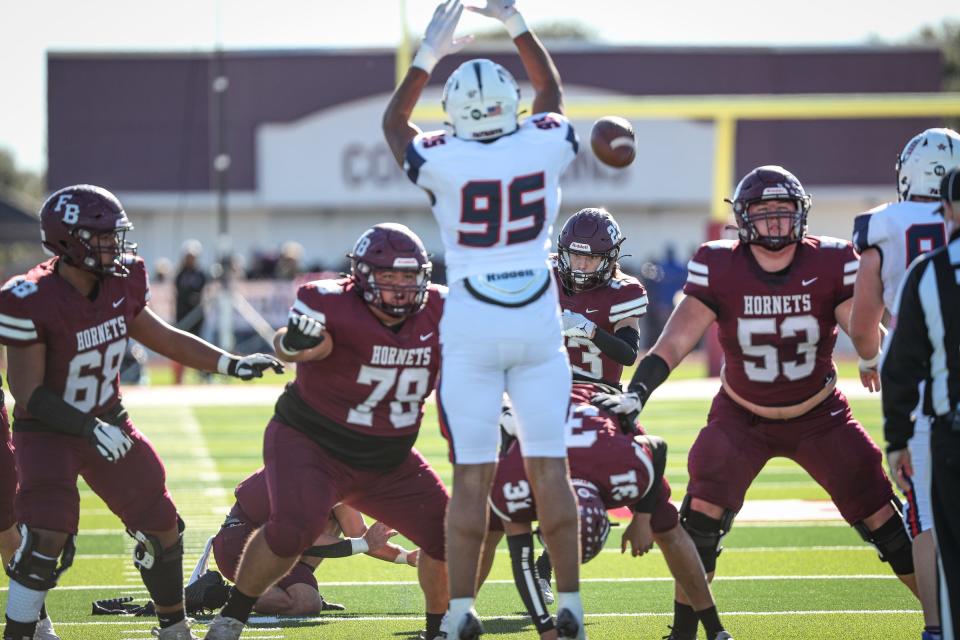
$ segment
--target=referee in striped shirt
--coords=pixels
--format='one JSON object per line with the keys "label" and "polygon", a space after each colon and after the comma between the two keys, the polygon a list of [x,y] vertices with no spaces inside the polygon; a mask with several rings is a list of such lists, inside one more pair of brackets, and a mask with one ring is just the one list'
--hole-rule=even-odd
{"label": "referee in striped shirt", "polygon": [[944,640],[960,640],[960,167],[946,173],[941,185],[942,210],[950,237],[948,245],[919,257],[909,268],[898,296],[896,327],[891,335],[881,368],[882,396],[888,463],[893,473],[902,464],[910,471],[907,443],[914,430],[911,414],[919,403],[918,382],[925,381],[922,402],[923,413],[934,417],[931,432],[932,486],[932,505],[936,537],[940,556],[941,622]]}

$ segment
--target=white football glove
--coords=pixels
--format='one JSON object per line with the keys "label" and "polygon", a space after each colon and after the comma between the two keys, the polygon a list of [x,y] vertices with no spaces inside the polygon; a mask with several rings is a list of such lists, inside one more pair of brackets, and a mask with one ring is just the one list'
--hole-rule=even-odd
{"label": "white football glove", "polygon": [[596,324],[588,319],[582,314],[564,310],[562,314],[563,331],[563,335],[567,337],[581,337],[589,339],[593,339],[597,328]]}
{"label": "white football glove", "polygon": [[262,377],[265,370],[270,369],[277,373],[283,373],[284,367],[282,363],[274,357],[266,354],[258,353],[241,357],[225,354],[221,355],[218,365],[218,373],[238,378],[245,381]]}
{"label": "white football glove", "polygon": [[323,323],[312,317],[296,313],[291,311],[288,321],[287,330],[281,339],[280,345],[287,356],[318,346],[324,339],[323,332],[325,328]]}
{"label": "white football glove", "polygon": [[501,22],[504,22],[513,15],[517,13],[515,6],[515,0],[486,0],[485,6],[466,6],[469,11],[495,19]]}
{"label": "white football glove", "polygon": [[592,396],[591,401],[594,404],[601,407],[610,412],[621,415],[641,412],[645,403],[645,398],[641,398],[640,394],[634,391],[630,391],[620,394],[613,394],[599,393]]}
{"label": "white football glove", "polygon": [[462,0],[447,0],[439,5],[426,29],[419,49],[411,64],[430,73],[438,61],[448,55],[458,52],[473,40],[472,34],[458,39],[453,37],[463,10]]}
{"label": "white football glove", "polygon": [[486,0],[485,6],[467,6],[468,10],[497,20],[504,24],[510,34],[511,38],[515,38],[528,30],[528,29],[522,16],[515,7],[515,0]]}
{"label": "white football glove", "polygon": [[89,442],[95,446],[99,454],[109,462],[116,463],[128,453],[133,445],[132,439],[118,426],[95,419],[95,423],[88,435]]}

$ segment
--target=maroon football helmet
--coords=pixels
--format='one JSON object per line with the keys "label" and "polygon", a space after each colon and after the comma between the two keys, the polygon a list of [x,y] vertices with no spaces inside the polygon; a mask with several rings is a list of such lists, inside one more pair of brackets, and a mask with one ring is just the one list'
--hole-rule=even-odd
{"label": "maroon football helmet", "polygon": [[[109,275],[124,277],[130,273],[124,263],[129,261],[129,257],[136,254],[137,245],[126,240],[126,233],[133,228],[120,202],[112,193],[98,186],[82,184],[63,188],[50,195],[41,208],[40,215],[42,244],[45,250],[64,259],[68,264],[93,273],[101,277]],[[113,260],[107,264],[102,264],[101,253],[113,252]]]}
{"label": "maroon football helmet", "polygon": [[[351,259],[352,273],[357,289],[364,301],[395,317],[402,317],[417,313],[423,308],[427,300],[427,289],[432,271],[432,264],[421,240],[414,232],[404,225],[395,223],[381,223],[365,231],[358,239],[352,252],[346,255]],[[416,273],[416,285],[386,285],[376,283],[375,274],[379,271],[411,271]],[[386,304],[382,295],[384,291],[408,292],[407,303],[400,305]]]}
{"label": "maroon football helmet", "polygon": [[[770,250],[776,251],[801,240],[806,233],[808,212],[811,206],[811,199],[797,178],[783,167],[775,165],[765,165],[752,170],[739,182],[732,200],[727,200],[733,207],[741,241],[747,244],[754,243]],[[786,234],[776,235],[760,235],[755,224],[757,220],[783,217],[788,214],[778,211],[748,214],[748,209],[751,204],[762,201],[793,201],[796,205],[796,212],[792,214],[793,221]]]}
{"label": "maroon football helmet", "polygon": [[610,523],[606,509],[596,486],[589,482],[573,478],[572,482],[577,497],[580,522],[580,530],[582,563],[586,563],[600,553],[606,541],[610,531]]}
{"label": "maroon football helmet", "polygon": [[[624,238],[617,223],[610,213],[601,208],[585,208],[574,214],[565,222],[558,239],[558,270],[562,284],[570,292],[581,292],[599,287],[607,283],[612,277],[617,266],[617,261]],[[591,272],[576,271],[572,269],[570,258],[571,254],[595,256],[601,256],[602,260],[596,270]]]}

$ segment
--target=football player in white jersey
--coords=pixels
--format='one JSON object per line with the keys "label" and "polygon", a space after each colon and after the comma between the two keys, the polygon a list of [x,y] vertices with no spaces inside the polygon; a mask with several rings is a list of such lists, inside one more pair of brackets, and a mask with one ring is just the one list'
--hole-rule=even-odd
{"label": "football player in white jersey", "polygon": [[463,9],[460,0],[447,0],[437,8],[411,66],[386,109],[383,124],[386,141],[411,180],[428,192],[444,243],[450,291],[440,327],[443,359],[438,398],[442,425],[450,442],[454,466],[453,491],[447,517],[448,572],[450,579],[450,638],[465,640],[475,638],[483,631],[473,609],[479,552],[487,525],[487,498],[493,479],[499,444],[498,422],[503,392],[510,396],[516,413],[526,469],[540,513],[541,532],[554,558],[558,591],[558,629],[560,638],[585,638],[579,587],[579,549],[577,508],[566,465],[564,426],[572,378],[562,337],[557,288],[548,265],[548,253],[560,198],[559,177],[575,157],[578,141],[563,111],[560,77],[547,51],[527,26],[511,0],[491,0],[471,10],[502,22],[512,38],[535,93],[531,116],[518,123],[519,88],[509,70],[487,59],[465,61],[446,81],[442,102],[453,131],[422,132],[409,118],[437,60],[466,46],[470,39],[452,37]]}
{"label": "football player in white jersey", "polygon": [[[946,232],[939,206],[939,190],[942,176],[953,167],[960,165],[960,135],[951,129],[935,128],[926,130],[911,139],[900,154],[896,166],[899,201],[882,205],[855,218],[853,241],[861,255],[860,266],[855,284],[850,335],[860,357],[861,379],[872,390],[879,389],[878,366],[881,355],[881,336],[877,329],[885,310],[892,314],[896,308],[894,301],[908,265],[918,256],[945,244]],[[930,500],[929,421],[919,410],[916,414],[915,435],[906,450],[889,453],[890,473],[907,498],[905,521],[913,542],[913,555],[925,625],[922,640],[939,640],[940,634],[937,595],[935,548],[932,532],[933,521]]]}

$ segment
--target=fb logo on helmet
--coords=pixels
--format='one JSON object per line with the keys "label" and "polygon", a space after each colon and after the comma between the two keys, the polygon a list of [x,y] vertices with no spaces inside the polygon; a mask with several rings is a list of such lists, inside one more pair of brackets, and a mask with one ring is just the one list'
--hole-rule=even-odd
{"label": "fb logo on helmet", "polygon": [[354,254],[358,256],[362,256],[366,254],[371,242],[369,236],[369,231],[358,240],[358,241],[354,251]]}
{"label": "fb logo on helmet", "polygon": [[63,217],[63,222],[67,224],[76,224],[79,219],[79,213],[80,209],[79,205],[70,202],[73,196],[73,194],[66,193],[59,196],[54,211],[59,212],[64,204],[66,208]]}

